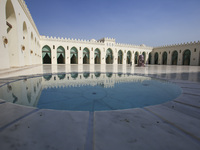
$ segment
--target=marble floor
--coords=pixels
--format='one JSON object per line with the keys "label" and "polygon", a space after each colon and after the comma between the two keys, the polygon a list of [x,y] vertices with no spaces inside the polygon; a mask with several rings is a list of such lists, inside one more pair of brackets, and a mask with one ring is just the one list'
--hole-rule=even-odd
{"label": "marble floor", "polygon": [[70,72],[101,72],[128,73],[152,77],[167,80],[176,84],[182,88],[182,94],[178,97],[169,102],[163,104],[139,108],[122,110],[89,112],[85,111],[64,111],[40,109],[13,104],[0,99],[0,150],[68,150],[132,150],[136,149],[143,150],[189,150],[200,150],[200,66],[175,66],[149,65],[145,67],[137,67],[126,65],[35,65],[25,67],[0,70],[0,86],[4,86],[7,82],[11,82],[31,76],[37,76],[43,74]]}

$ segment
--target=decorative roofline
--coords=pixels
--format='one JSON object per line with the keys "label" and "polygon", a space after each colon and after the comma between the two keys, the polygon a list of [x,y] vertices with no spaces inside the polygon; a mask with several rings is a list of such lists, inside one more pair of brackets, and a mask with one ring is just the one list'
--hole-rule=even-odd
{"label": "decorative roofline", "polygon": [[[95,41],[97,40],[91,39],[93,40],[86,40],[80,39],[66,38],[54,37],[50,36],[52,37],[46,36],[40,36],[41,41],[42,40],[53,41],[66,42],[81,43],[92,44],[103,45],[101,46],[105,45],[105,42],[101,40]],[[141,45],[133,45],[129,44],[115,43],[115,46],[120,47],[136,48],[143,48],[151,50],[154,48],[152,47],[148,47],[143,44]],[[112,39],[113,41],[113,38],[109,38],[107,39]]]}
{"label": "decorative roofline", "polygon": [[61,37],[63,38],[58,37],[54,37],[50,36],[52,37],[46,36],[40,36],[40,39],[43,40],[53,41],[66,42],[82,43],[93,44],[97,44],[104,45],[104,43],[100,41],[92,40],[94,39],[90,40],[77,39],[69,38],[65,38]]}
{"label": "decorative roofline", "polygon": [[35,22],[34,22],[30,12],[24,0],[18,0],[18,1],[20,5],[24,11],[27,17],[35,30],[38,36],[39,38],[40,36],[39,32],[35,24]]}
{"label": "decorative roofline", "polygon": [[166,45],[158,47],[154,47],[154,49],[165,48],[177,47],[182,46],[187,46],[191,45],[200,44],[200,41],[196,41],[198,42],[194,41],[194,42],[190,42],[184,43],[186,42],[178,44]]}

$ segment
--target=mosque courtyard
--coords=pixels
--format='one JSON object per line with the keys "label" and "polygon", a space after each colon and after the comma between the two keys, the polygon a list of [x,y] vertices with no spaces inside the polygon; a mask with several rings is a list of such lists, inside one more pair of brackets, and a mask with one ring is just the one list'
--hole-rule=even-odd
{"label": "mosque courtyard", "polygon": [[68,111],[62,110],[40,109],[11,103],[1,99],[0,104],[0,149],[3,150],[75,150],[148,150],[200,150],[200,66],[147,65],[146,67],[138,67],[127,65],[92,65],[87,65],[37,65],[4,69],[0,70],[0,86],[19,80],[37,76],[61,73],[80,72],[90,72],[131,74],[154,78],[169,81],[182,88],[182,92],[180,96],[168,102],[162,104],[138,108],[107,111],[96,111],[92,112],[86,111]]}

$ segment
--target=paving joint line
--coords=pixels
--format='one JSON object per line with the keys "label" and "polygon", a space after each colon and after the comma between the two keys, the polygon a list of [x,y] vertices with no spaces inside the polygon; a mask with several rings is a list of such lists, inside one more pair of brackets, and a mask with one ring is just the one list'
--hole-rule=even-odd
{"label": "paving joint line", "polygon": [[88,127],[86,137],[86,143],[84,149],[85,150],[93,150],[94,148],[93,149],[94,146],[93,141],[94,143],[93,137],[94,139],[94,112],[89,112]]}
{"label": "paving joint line", "polygon": [[23,119],[36,112],[40,110],[38,109],[36,109],[32,111],[14,120],[0,128],[0,132],[1,132],[5,129],[17,122]]}
{"label": "paving joint line", "polygon": [[143,108],[143,109],[151,114],[156,117],[162,120],[170,126],[177,130],[178,131],[184,134],[189,138],[194,141],[198,144],[200,145],[200,138],[198,137],[197,137],[191,133],[185,130],[171,122],[161,116],[156,113],[155,113],[152,111],[146,108]]}

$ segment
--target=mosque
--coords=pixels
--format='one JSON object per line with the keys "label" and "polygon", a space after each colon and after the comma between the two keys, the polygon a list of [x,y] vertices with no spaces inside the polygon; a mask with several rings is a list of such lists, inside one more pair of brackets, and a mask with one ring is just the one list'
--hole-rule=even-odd
{"label": "mosque", "polygon": [[150,47],[143,44],[141,45],[135,45],[116,43],[115,38],[104,38],[97,40],[93,39],[89,40],[49,37],[40,35],[38,30],[24,0],[0,0],[0,34],[1,38],[0,47],[0,69],[4,69],[14,67],[19,67],[38,64],[131,64],[137,64],[139,55],[143,55],[147,64],[166,65],[183,65],[200,66],[200,41],[196,42],[191,42],[178,44],[159,47]]}

